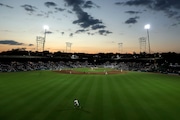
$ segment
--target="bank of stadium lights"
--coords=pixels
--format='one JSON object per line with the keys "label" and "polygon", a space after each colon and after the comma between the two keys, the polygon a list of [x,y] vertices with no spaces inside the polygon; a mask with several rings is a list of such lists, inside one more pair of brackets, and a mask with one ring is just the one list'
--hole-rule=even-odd
{"label": "bank of stadium lights", "polygon": [[149,30],[151,26],[149,25],[151,24],[146,24],[144,27],[145,30],[146,28],[147,32],[148,43],[149,51],[149,55],[151,52],[150,45],[149,34]]}
{"label": "bank of stadium lights", "polygon": [[146,52],[146,37],[141,37],[139,38],[140,48],[140,54],[142,52]]}
{"label": "bank of stadium lights", "polygon": [[43,52],[44,50],[46,38],[46,34],[48,29],[49,31],[49,26],[47,25],[45,25],[43,26],[44,30],[44,37],[43,48]]}
{"label": "bank of stadium lights", "polygon": [[40,36],[38,36],[36,37],[37,47],[37,51],[42,50],[40,51],[44,51],[46,38],[47,31],[49,30],[49,26],[48,25],[44,25],[43,27],[44,33],[44,37]]}
{"label": "bank of stadium lights", "polygon": [[44,25],[43,28],[45,31],[48,30],[49,30],[49,26],[48,25]]}
{"label": "bank of stadium lights", "polygon": [[123,43],[118,43],[118,48],[120,53],[122,54],[123,50]]}
{"label": "bank of stadium lights", "polygon": [[[66,52],[71,52],[71,49],[72,43],[68,42],[66,42]],[[68,48],[69,48],[69,49],[68,50]]]}

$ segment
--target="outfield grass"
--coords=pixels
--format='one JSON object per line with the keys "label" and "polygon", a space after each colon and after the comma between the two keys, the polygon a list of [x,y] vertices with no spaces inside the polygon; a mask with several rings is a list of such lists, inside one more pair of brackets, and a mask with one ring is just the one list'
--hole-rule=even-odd
{"label": "outfield grass", "polygon": [[[50,71],[36,71],[34,72],[1,73],[0,74],[0,120],[180,120],[180,77],[176,76],[159,74],[135,72],[128,72],[127,74],[113,75],[84,75],[62,74]],[[75,98],[79,99],[82,109],[74,109],[73,104],[74,97]]]}

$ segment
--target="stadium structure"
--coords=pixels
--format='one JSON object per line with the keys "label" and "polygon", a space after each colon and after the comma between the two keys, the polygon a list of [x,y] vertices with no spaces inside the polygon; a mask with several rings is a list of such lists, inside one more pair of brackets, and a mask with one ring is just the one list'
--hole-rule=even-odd
{"label": "stadium structure", "polygon": [[[50,53],[49,51],[37,52],[39,51],[34,52],[28,51],[21,51],[15,50],[13,51],[1,52],[0,57],[1,67],[4,65],[4,66],[9,65],[14,62],[18,62],[24,64],[28,64],[28,62],[34,62],[36,63],[41,62],[45,63],[49,62],[54,63],[64,63],[66,67],[72,67],[70,68],[76,67],[82,65],[86,65],[80,67],[93,66],[101,66],[101,67],[105,65],[114,65],[114,67],[118,69],[123,69],[121,68],[131,71],[140,71],[153,72],[166,73],[170,73],[179,74],[180,68],[180,54],[174,53],[163,53],[147,54],[143,52],[139,54],[134,53],[134,54],[111,53],[102,53],[92,54],[80,53],[60,52]],[[3,68],[1,68],[0,71],[10,71],[12,70],[7,70]],[[49,68],[48,67],[44,69],[58,69],[57,67],[51,68],[53,67]],[[15,69],[11,71],[16,71]],[[69,46],[69,42],[68,45],[66,46]],[[171,59],[174,58],[176,59]]]}

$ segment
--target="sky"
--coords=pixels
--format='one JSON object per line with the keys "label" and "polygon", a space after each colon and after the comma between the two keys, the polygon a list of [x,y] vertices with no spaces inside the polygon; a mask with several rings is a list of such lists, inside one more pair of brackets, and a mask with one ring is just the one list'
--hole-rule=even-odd
{"label": "sky", "polygon": [[[37,42],[37,40],[42,41],[45,33],[46,35],[44,49],[53,52],[61,51],[62,52],[72,52],[95,53],[130,53],[149,52],[149,45],[151,53],[162,52],[175,52],[180,53],[180,0],[15,0],[0,0],[0,13],[1,17],[0,22],[0,52],[14,49],[23,48],[30,51],[42,51],[42,42]],[[150,24],[150,29],[144,29],[145,24]],[[48,25],[49,29],[44,30],[44,25]],[[140,40],[144,40],[144,42],[140,42]],[[149,40],[148,37],[148,32],[149,34]]]}

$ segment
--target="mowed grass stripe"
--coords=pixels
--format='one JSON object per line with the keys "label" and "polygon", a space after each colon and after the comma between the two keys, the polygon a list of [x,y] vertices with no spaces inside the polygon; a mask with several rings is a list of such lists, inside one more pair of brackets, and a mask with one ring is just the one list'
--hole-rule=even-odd
{"label": "mowed grass stripe", "polygon": [[[95,76],[89,75],[91,76],[86,76],[86,80],[88,81],[87,86],[85,86],[83,91],[85,92],[83,93],[86,97],[85,98],[84,106],[82,103],[82,106],[85,113],[86,111],[86,117],[88,114],[89,118],[90,119],[94,119],[95,115],[97,110],[93,110],[97,108],[94,108],[99,105],[97,103],[95,106],[95,100],[96,100],[99,98],[95,99],[96,97],[96,92],[98,95],[97,91],[98,92],[97,88],[98,86],[98,80],[99,80],[97,76]],[[82,118],[83,120],[83,115]]]}
{"label": "mowed grass stripe", "polygon": [[156,84],[161,84],[161,87],[164,87],[165,89],[169,89],[169,88],[173,90],[173,94],[174,93],[180,92],[179,87],[179,83],[180,77],[178,76],[167,75],[161,74],[152,74],[148,73],[150,74],[146,73],[146,74],[141,73],[144,79],[146,79],[148,81],[153,81],[153,83],[156,82]]}
{"label": "mowed grass stripe", "polygon": [[[41,83],[43,81],[40,81],[45,79],[47,78],[43,75],[46,75],[47,72],[41,72],[42,75],[39,75],[39,72],[35,73],[37,72],[19,72],[17,73],[7,73],[5,74],[1,73],[0,75],[6,76],[7,77],[2,77],[0,86],[2,89],[6,91],[7,89],[7,92],[10,88],[11,90],[15,88],[16,89],[24,87],[22,86],[26,87],[30,87],[37,84],[37,82]],[[45,74],[42,74],[43,73]],[[25,85],[27,86],[24,86]]]}
{"label": "mowed grass stripe", "polygon": [[[18,96],[14,99],[13,103],[14,101],[13,105],[11,102],[11,106],[10,106],[12,110],[7,110],[12,113],[11,114],[12,118],[15,116],[19,119],[24,116],[27,114],[28,114],[28,112],[32,110],[32,112],[35,105],[39,106],[38,105],[38,103],[42,103],[44,99],[42,96],[42,94],[47,94],[48,92],[48,90],[46,86],[48,85],[48,86],[52,84],[53,82],[52,80],[48,81],[49,80],[45,81],[47,80],[43,81],[41,85],[37,85],[34,87],[33,87],[30,89],[22,91],[21,92],[19,95],[17,92],[16,96]],[[17,109],[18,107],[18,111]],[[20,118],[18,118],[19,116]]]}
{"label": "mowed grass stripe", "polygon": [[[42,82],[41,80],[37,80],[35,79],[34,81],[34,78],[30,78],[26,80],[21,81],[23,80],[17,80],[16,83],[11,83],[11,81],[8,82],[10,83],[6,83],[3,85],[7,87],[2,88],[0,87],[2,89],[1,94],[2,92],[1,97],[4,98],[10,96],[12,96],[16,94],[21,93],[21,91],[28,90],[32,90],[30,89],[35,87],[33,86],[35,86],[42,83]],[[11,78],[13,79],[16,77]]]}
{"label": "mowed grass stripe", "polygon": [[154,110],[155,111],[159,111],[159,114],[158,114],[160,118],[165,119],[175,119],[179,116],[178,112],[180,109],[180,105],[178,104],[180,100],[178,96],[179,96],[178,92],[176,92],[173,90],[173,86],[171,87],[169,87],[165,88],[166,85],[163,81],[162,84],[158,82],[158,84],[156,80],[152,81],[146,80],[147,83],[145,87],[148,91],[151,91],[151,94],[147,94],[149,95],[151,99],[153,99],[150,105],[152,105],[152,106]]}
{"label": "mowed grass stripe", "polygon": [[166,80],[162,80],[162,78],[160,77],[155,77],[155,75],[153,79],[155,80],[145,80],[149,83],[147,84],[151,84],[148,86],[152,86],[149,88],[153,88],[160,89],[161,95],[166,96],[164,97],[169,96],[168,98],[172,98],[176,100],[179,99],[180,99],[179,93],[180,91],[180,89],[177,89],[179,85],[179,84],[174,83],[174,80],[170,77],[174,77],[172,76],[166,76]]}
{"label": "mowed grass stripe", "polygon": [[111,96],[111,100],[113,105],[113,110],[115,114],[115,117],[118,119],[126,120],[129,115],[126,111],[126,109],[130,108],[130,106],[125,95],[123,94],[126,94],[126,91],[124,91],[122,81],[124,79],[120,78],[121,79],[117,78],[115,80],[112,76],[112,78],[110,78],[108,82],[109,86],[109,88]]}
{"label": "mowed grass stripe", "polygon": [[[58,104],[58,109],[56,106],[57,111],[56,114],[58,113],[58,117],[57,115],[54,116],[50,115],[54,113],[53,112],[47,116],[47,119],[52,118],[50,119],[54,118],[54,119],[59,117],[62,116],[63,116],[64,119],[71,119],[72,116],[76,117],[74,116],[78,117],[78,115],[76,115],[80,113],[77,113],[73,107],[73,101],[76,96],[75,95],[78,90],[81,87],[78,87],[82,84],[80,83],[83,83],[81,79],[80,80],[78,76],[69,75],[72,77],[68,79],[70,80],[68,80],[70,84],[67,86],[66,87],[61,93],[61,95],[60,93],[61,99]],[[59,111],[59,113],[57,112]]]}
{"label": "mowed grass stripe", "polygon": [[[167,95],[166,92],[167,89],[162,89],[161,86],[167,86],[164,83],[166,82],[161,82],[163,83],[158,85],[156,82],[158,77],[154,77],[154,79],[150,74],[151,79],[150,80],[146,78],[147,77],[149,76],[147,74],[146,77],[144,76],[136,76],[136,78],[139,78],[135,81],[140,85],[138,86],[142,86],[141,90],[140,88],[136,86],[136,90],[139,96],[138,98],[142,98],[141,102],[143,103],[143,106],[148,105],[147,107],[148,113],[151,113],[151,116],[149,117],[155,117],[151,119],[173,119],[174,117],[175,116],[171,114],[169,117],[169,112],[167,111],[172,111],[167,108],[168,105],[173,106],[177,105],[177,103],[175,104],[171,101],[170,100],[170,99],[174,101],[174,100],[176,101],[177,99]],[[159,111],[159,114],[157,114],[157,111]],[[168,86],[167,88],[169,89]],[[139,84],[138,82],[139,80]],[[141,94],[142,93],[144,94]]]}
{"label": "mowed grass stripe", "polygon": [[103,89],[104,93],[105,93],[103,97],[104,103],[103,108],[104,106],[103,110],[104,110],[103,112],[107,114],[103,114],[104,116],[103,120],[104,119],[109,119],[114,120],[122,118],[121,116],[120,118],[120,114],[122,114],[122,107],[120,106],[121,104],[119,101],[118,97],[119,95],[120,94],[114,91],[114,87],[115,87],[113,83],[114,79],[113,80],[111,76],[106,76],[104,80],[103,81],[104,84]]}
{"label": "mowed grass stripe", "polygon": [[[144,104],[148,104],[147,111],[149,111],[150,114],[151,112],[151,117],[154,117],[151,119],[163,119],[163,120],[167,119],[169,120],[169,119],[173,120],[173,118],[172,113],[169,117],[169,112],[166,111],[170,109],[166,108],[167,105],[168,107],[169,103],[167,103],[167,96],[165,97],[162,96],[164,95],[160,95],[164,92],[161,89],[157,88],[158,89],[153,88],[153,90],[150,86],[146,86],[146,89],[140,92],[145,93],[139,97],[143,98],[142,99],[141,103],[142,102]],[[170,103],[171,105],[172,107],[172,103]],[[147,84],[150,85],[152,84]]]}
{"label": "mowed grass stripe", "polygon": [[[97,120],[95,119],[100,119],[102,116],[102,109],[101,100],[102,102],[101,98],[102,94],[100,85],[101,85],[100,82],[101,84],[101,80],[99,80],[99,77],[95,76],[86,76],[86,80],[93,82],[91,85],[89,90],[88,93],[89,94],[86,99],[87,106],[80,111],[81,113],[86,114],[87,117],[88,115],[90,120],[92,119]],[[83,90],[87,91],[87,85],[86,88]],[[82,120],[84,119],[83,117]]]}
{"label": "mowed grass stripe", "polygon": [[[150,107],[149,106],[146,102],[143,102],[143,100],[140,95],[141,94],[143,95],[141,96],[145,96],[148,95],[149,90],[148,92],[147,90],[147,93],[141,93],[145,88],[144,87],[140,85],[141,81],[138,77],[133,77],[129,76],[126,80],[125,78],[126,81],[123,81],[125,85],[124,88],[128,93],[127,95],[126,93],[126,95],[131,106],[132,106],[130,111],[129,111],[131,115],[129,119],[141,120],[148,119],[146,120],[151,119],[153,120],[155,115],[155,119],[159,118],[158,117],[157,112],[156,112]],[[152,98],[147,96],[149,101],[152,101]]]}
{"label": "mowed grass stripe", "polygon": [[[35,75],[33,78],[29,78],[28,80],[23,80],[23,82],[20,80],[24,79],[24,76],[20,77],[19,76],[17,80],[16,80],[16,84],[10,84],[12,85],[7,84],[7,85],[9,88],[5,93],[4,91],[5,95],[7,95],[11,96],[15,95],[15,97],[20,97],[15,94],[19,94],[17,95],[22,94],[24,94],[24,90],[25,91],[26,91],[25,95],[30,95],[28,94],[27,93],[30,91],[32,91],[32,89],[38,88],[38,85],[44,83],[42,84],[46,84],[46,81],[45,83],[43,79],[43,83],[41,80],[33,80],[35,79]],[[17,77],[13,77],[13,79],[17,79],[15,78]],[[11,83],[11,81],[8,82]],[[49,79],[48,77],[47,79]],[[4,95],[3,97],[5,97]]]}
{"label": "mowed grass stripe", "polygon": [[93,106],[93,120],[103,120],[103,105],[106,104],[102,102],[104,102],[103,99],[103,91],[102,86],[103,88],[103,83],[101,79],[96,79],[94,85],[95,86],[93,90],[94,96],[93,98],[95,98],[95,100],[91,102],[93,102],[92,108]]}
{"label": "mowed grass stripe", "polygon": [[[45,93],[48,91],[44,89],[47,87],[45,86],[47,86],[53,82],[52,80],[48,80],[48,77],[46,81],[45,79],[43,82],[42,81],[40,85],[36,85],[34,88],[32,85],[32,88],[27,90],[27,91],[25,90],[18,94],[18,93],[14,96],[19,96],[17,95],[21,96],[16,98],[18,99],[13,99],[15,100],[11,101],[15,103],[11,103],[9,107],[13,110],[8,110],[8,114],[10,111],[10,113],[14,113],[14,116],[18,115],[17,114],[18,111],[20,116],[26,115],[21,113],[22,112],[26,111],[28,112],[27,108],[35,106],[34,105],[34,104],[38,106],[38,104],[38,100],[41,100],[41,101],[39,101],[40,103],[43,100],[40,99],[41,97],[41,95],[39,94]],[[8,104],[7,106],[4,108],[8,108]],[[24,96],[21,95],[26,95],[26,97]],[[19,108],[18,110],[16,109]],[[28,95],[27,93],[28,91]],[[43,97],[41,98],[43,99]],[[32,109],[28,109],[30,110]],[[3,110],[4,112],[4,109]]]}
{"label": "mowed grass stripe", "polygon": [[[62,90],[61,88],[61,91],[58,96],[60,96],[60,98],[58,104],[53,111],[52,110],[50,114],[49,112],[49,115],[45,118],[48,119],[57,119],[61,117],[59,116],[63,116],[63,118],[65,118],[71,116],[70,113],[70,111],[74,111],[73,105],[74,95],[76,92],[76,90],[74,90],[74,86],[76,89],[80,88],[76,86],[79,85],[79,81],[80,82],[78,78],[76,77],[78,76],[69,75],[69,77],[67,79],[68,82]],[[64,112],[68,112],[69,114],[70,115],[65,114],[61,114]],[[71,88],[73,89],[70,89]]]}
{"label": "mowed grass stripe", "polygon": [[[13,88],[18,89],[20,87],[24,86],[25,83],[26,85],[29,81],[30,83],[38,80],[34,79],[34,81],[30,79],[32,78],[30,77],[25,77],[27,76],[22,73],[18,73],[21,74],[22,74],[21,77],[18,77],[19,75],[14,74],[10,73],[3,74],[1,73],[0,75],[4,75],[2,76],[6,75],[6,77],[2,77],[0,81],[0,86],[1,90],[7,91],[8,92],[10,90],[15,89]],[[11,91],[9,92],[13,92],[15,91]],[[18,78],[17,80],[15,79]],[[35,78],[34,76],[33,78]]]}
{"label": "mowed grass stripe", "polygon": [[[97,83],[98,77],[96,76],[87,76],[87,77],[86,79],[91,83],[87,86],[86,86],[88,89],[88,94],[86,94],[84,105],[85,106],[82,106],[85,111],[86,111],[89,116],[87,119],[88,120],[90,120],[95,119],[96,115],[95,115],[97,110],[93,110],[96,108],[93,108],[99,105],[94,103],[96,102],[95,101],[97,100],[95,92],[97,92]],[[82,120],[83,120],[83,116],[82,115]],[[85,90],[86,92],[86,89]]]}
{"label": "mowed grass stripe", "polygon": [[162,90],[163,90],[164,95],[167,96],[168,94],[169,98],[171,98],[180,99],[180,96],[176,95],[179,93],[180,93],[180,90],[177,90],[176,87],[177,87],[176,84],[170,84],[169,82],[165,82],[159,81],[160,78],[157,79],[159,80],[156,80],[153,82],[155,87],[157,87]]}
{"label": "mowed grass stripe", "polygon": [[[31,92],[33,96],[35,92],[36,93],[39,93],[37,92],[42,90],[40,89],[39,88],[39,87],[37,83],[37,82],[42,84],[39,86],[43,86],[48,84],[50,84],[48,83],[52,81],[44,81],[38,82],[38,80],[36,81],[32,81],[35,83],[30,84],[29,82],[20,87],[16,87],[17,84],[12,85],[17,89],[9,89],[9,91],[16,91],[11,94],[7,94],[10,96],[7,96],[7,100],[5,96],[2,102],[2,103],[7,106],[4,108],[8,108],[8,104],[10,103],[15,105],[19,103],[15,103],[18,102],[20,103],[23,101],[20,101],[25,99],[25,96],[24,95],[31,97]],[[17,82],[18,83],[19,83],[18,79]],[[15,77],[14,79],[16,79]],[[11,105],[10,107],[12,107]],[[17,98],[17,101],[16,100]],[[5,109],[4,110],[5,112]]]}
{"label": "mowed grass stripe", "polygon": [[[54,76],[56,77],[52,80],[51,78],[52,83],[50,84],[48,84],[44,87],[41,89],[45,89],[36,95],[37,99],[37,101],[31,105],[36,107],[35,110],[31,110],[30,113],[32,113],[30,114],[28,114],[28,116],[33,118],[33,120],[37,119],[41,119],[41,117],[44,118],[44,116],[48,115],[50,111],[51,112],[55,107],[57,107],[61,98],[61,95],[60,95],[62,92],[64,88],[65,90],[67,83],[68,85],[68,82],[66,78],[67,78],[67,76],[63,79],[59,79],[58,76]],[[50,106],[54,108],[52,109],[51,109],[46,108]],[[36,114],[33,116],[30,115],[32,114]],[[56,100],[58,101],[54,102],[52,101]],[[47,109],[48,109],[48,111],[46,114]],[[33,96],[32,100],[34,98]],[[46,115],[43,115],[44,114]]]}
{"label": "mowed grass stripe", "polygon": [[[89,116],[90,111],[86,108],[85,103],[88,95],[91,89],[89,85],[93,84],[92,83],[92,82],[88,77],[83,75],[78,75],[80,76],[75,75],[77,78],[78,76],[78,82],[79,80],[78,86],[75,86],[75,90],[73,90],[68,94],[70,103],[70,106],[68,106],[74,110],[69,111],[69,113],[67,112],[65,112],[69,114],[64,118],[71,120],[72,119],[83,119],[81,120],[88,118]],[[77,108],[76,110],[73,106],[73,102],[75,98],[79,100],[81,108],[79,109]],[[77,79],[76,77],[75,79]]]}
{"label": "mowed grass stripe", "polygon": [[92,111],[90,111],[89,107],[92,107],[88,105],[92,102],[87,100],[90,99],[91,101],[92,97],[90,96],[90,92],[91,92],[94,81],[91,76],[87,77],[89,76],[83,76],[81,77],[82,81],[83,82],[84,82],[80,87],[80,88],[76,96],[78,96],[78,98],[80,101],[81,109],[79,109],[81,114],[80,115],[78,119],[81,120],[86,120],[84,119],[88,120],[92,120]]}
{"label": "mowed grass stripe", "polygon": [[78,84],[78,80],[77,82],[75,79],[72,81],[68,81],[70,80],[69,77],[70,79],[69,75],[66,79],[67,83],[66,81],[63,85],[63,83],[58,84],[61,86],[54,86],[54,89],[49,89],[48,87],[49,92],[45,93],[48,94],[44,96],[45,98],[44,102],[41,105],[37,115],[32,119],[34,120],[45,119],[49,120],[48,119],[52,117],[51,114],[56,113],[55,115],[57,115],[58,110],[66,108],[65,109],[69,106],[66,104],[70,104],[67,102],[69,101],[68,98],[68,90],[72,90],[69,88],[71,88],[71,84],[76,84],[74,85]]}
{"label": "mowed grass stripe", "polygon": [[[139,85],[135,82],[133,80],[135,79],[126,79],[130,77],[130,76],[126,77],[123,77],[123,79],[117,80],[115,81],[114,85],[116,85],[115,89],[116,88],[119,88],[119,90],[117,89],[118,91],[116,92],[121,91],[121,93],[119,97],[121,99],[118,101],[123,101],[122,105],[123,104],[125,105],[124,110],[124,114],[125,112],[126,118],[124,119],[131,120],[131,119],[136,120],[147,119],[148,117],[148,116],[143,105],[141,105],[141,102],[137,99],[138,97],[136,95],[136,90],[133,88],[137,85]],[[117,86],[118,84],[120,80],[121,84],[120,82],[119,87]],[[134,82],[134,83],[131,84],[131,82]]]}
{"label": "mowed grass stripe", "polygon": [[[65,105],[67,100],[63,100],[63,95],[62,97],[63,91],[64,93],[72,81],[70,83],[69,81],[69,77],[66,78],[67,83],[66,81],[65,84],[60,83],[63,85],[55,87],[55,89],[53,90],[49,89],[50,90],[53,92],[47,94],[51,95],[47,98],[49,99],[44,100],[48,103],[44,103],[44,105],[42,105],[40,110],[38,110],[42,112],[38,112],[37,117],[36,115],[36,119],[42,118],[46,118],[55,111],[56,113],[58,108],[59,109],[62,107],[58,105],[60,104],[60,103],[64,105],[64,103]],[[55,90],[58,89],[60,90],[58,92],[54,91]],[[47,107],[52,107],[51,109]],[[52,100],[49,100],[50,99]],[[52,105],[53,104],[55,105]]]}
{"label": "mowed grass stripe", "polygon": [[[150,81],[148,81],[142,77],[137,77],[139,76],[136,77],[137,79],[133,81],[136,82],[137,85],[136,86],[134,89],[135,89],[137,98],[136,99],[142,107],[143,109],[146,113],[147,114],[146,119],[152,119],[150,120],[159,119],[159,114],[155,111],[153,107],[155,104],[157,100],[156,101],[157,97],[156,99],[157,94],[151,89],[152,87],[150,83],[148,82]],[[152,82],[151,80],[150,82]]]}
{"label": "mowed grass stripe", "polygon": [[109,89],[109,85],[108,80],[109,82],[109,76],[107,75],[102,75],[100,79],[101,81],[100,85],[101,84],[102,85],[101,90],[102,88],[102,109],[103,107],[102,112],[102,119],[109,119],[113,120],[114,115],[115,115],[113,110],[111,98],[110,99],[111,90]]}

